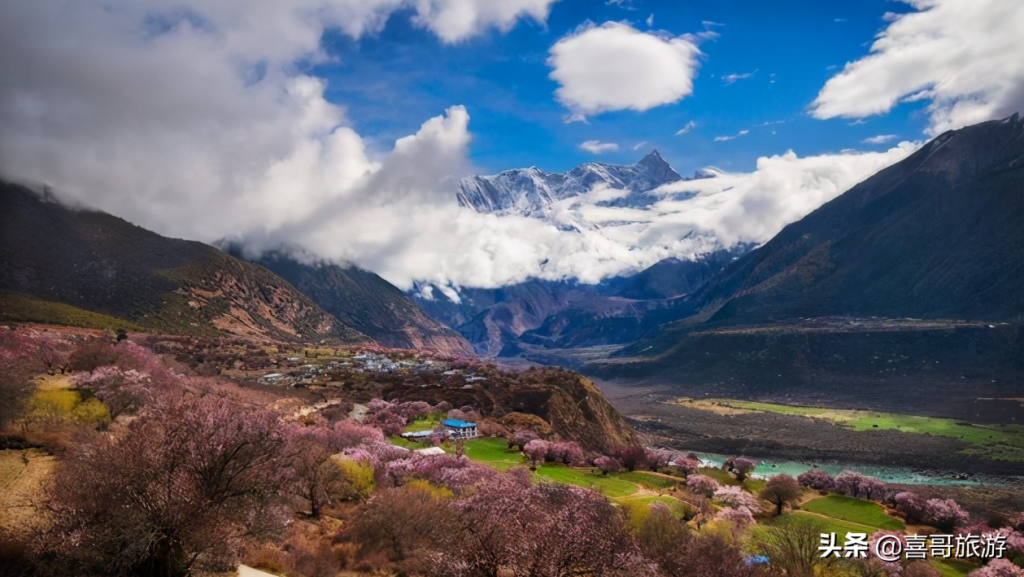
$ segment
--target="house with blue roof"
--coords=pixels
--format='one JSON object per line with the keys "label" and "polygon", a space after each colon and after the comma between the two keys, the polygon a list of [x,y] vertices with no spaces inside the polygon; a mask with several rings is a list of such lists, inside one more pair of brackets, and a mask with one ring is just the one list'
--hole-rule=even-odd
{"label": "house with blue roof", "polygon": [[466,439],[478,437],[478,432],[476,423],[455,419],[446,419],[440,422],[440,429],[448,436],[454,439]]}

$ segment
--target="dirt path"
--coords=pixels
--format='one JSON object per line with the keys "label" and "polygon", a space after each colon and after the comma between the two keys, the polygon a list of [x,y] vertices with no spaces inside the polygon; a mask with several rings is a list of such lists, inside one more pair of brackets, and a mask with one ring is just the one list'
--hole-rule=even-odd
{"label": "dirt path", "polygon": [[56,458],[38,450],[8,450],[0,451],[0,526],[19,533],[40,527],[43,521],[39,516],[35,505],[42,496],[42,489],[44,482],[51,472],[56,462]]}

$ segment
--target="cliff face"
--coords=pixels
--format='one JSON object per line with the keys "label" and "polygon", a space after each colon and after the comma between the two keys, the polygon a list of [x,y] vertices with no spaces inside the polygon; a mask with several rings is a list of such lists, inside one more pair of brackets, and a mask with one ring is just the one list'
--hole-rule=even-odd
{"label": "cliff face", "polygon": [[469,405],[478,409],[485,416],[500,420],[506,417],[515,422],[525,422],[521,418],[524,414],[542,418],[558,438],[577,442],[586,449],[606,452],[638,442],[636,434],[619,413],[605,398],[592,382],[578,373],[564,369],[550,368],[529,369],[521,372],[502,371],[491,365],[473,365],[461,368],[483,379],[469,383],[457,374],[438,381],[418,384],[405,378],[383,383],[379,387],[360,392],[363,402],[373,396],[404,401],[425,401],[434,404],[445,400],[456,407]]}
{"label": "cliff face", "polygon": [[637,443],[636,434],[605,398],[591,381],[575,373],[571,373],[571,377],[559,380],[560,386],[551,390],[550,396],[535,410],[535,414],[544,418],[561,438],[574,440],[587,449],[605,452]]}
{"label": "cliff face", "polygon": [[208,335],[231,334],[282,340],[331,339],[354,342],[370,339],[331,316],[281,278],[262,268],[236,259],[202,243],[167,238],[102,212],[70,209],[19,186],[0,183],[0,300],[11,300],[17,307],[0,307],[0,311],[17,311],[17,319],[5,313],[8,319],[63,324],[68,316],[85,310],[125,321],[126,325],[171,333]]}

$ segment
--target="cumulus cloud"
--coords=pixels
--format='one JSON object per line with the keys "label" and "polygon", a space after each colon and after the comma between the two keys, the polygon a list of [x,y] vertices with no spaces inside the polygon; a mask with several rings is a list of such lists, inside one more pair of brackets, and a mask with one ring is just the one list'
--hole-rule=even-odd
{"label": "cumulus cloud", "polygon": [[602,142],[598,140],[588,140],[579,145],[580,149],[593,154],[601,154],[605,152],[615,151],[619,149],[619,144]]}
{"label": "cumulus cloud", "polygon": [[749,134],[749,130],[743,129],[738,132],[737,134],[728,136],[718,136],[714,138],[714,142],[721,142],[734,140],[743,136]]}
{"label": "cumulus cloud", "polygon": [[556,91],[557,99],[575,113],[582,115],[625,109],[644,111],[657,106],[676,102],[691,94],[701,52],[691,37],[673,37],[667,34],[639,31],[625,24],[608,22],[600,26],[588,24],[560,40],[551,47],[548,63],[553,69],[549,76],[561,85]]}
{"label": "cumulus cloud", "polygon": [[697,126],[695,121],[689,121],[680,129],[674,134],[677,136],[684,135],[689,133]]}
{"label": "cumulus cloud", "polygon": [[861,142],[865,144],[884,144],[894,140],[898,138],[898,136],[893,134],[885,134],[871,137],[864,139]]}
{"label": "cumulus cloud", "polygon": [[890,22],[873,43],[869,55],[849,64],[826,83],[811,106],[811,113],[818,118],[859,118],[886,113],[901,102],[925,101],[930,115],[929,135],[987,120],[1004,117],[1024,109],[1024,57],[1024,2],[1002,0],[902,0],[918,11],[886,18]]}

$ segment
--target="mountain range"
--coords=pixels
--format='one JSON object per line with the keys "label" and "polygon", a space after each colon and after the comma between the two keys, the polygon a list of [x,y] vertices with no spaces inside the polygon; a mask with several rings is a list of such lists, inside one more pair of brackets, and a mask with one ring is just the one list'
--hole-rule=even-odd
{"label": "mountain range", "polygon": [[[533,280],[496,289],[461,288],[450,298],[436,287],[418,286],[407,295],[369,271],[317,261],[283,249],[246,262],[238,249],[165,238],[106,213],[69,208],[16,184],[0,184],[0,318],[208,335],[231,334],[277,339],[375,342],[394,348],[428,348],[455,355],[515,356],[576,366],[597,377],[666,387],[677,392],[811,401],[817,394],[856,407],[907,405],[968,419],[1021,414],[1024,380],[1024,121],[1018,115],[942,134],[899,163],[886,168],[781,231],[762,247],[738,246],[689,260],[668,259],[636,274],[592,284]],[[461,203],[480,211],[544,218],[547,207],[602,185],[628,191],[615,201],[643,205],[653,188],[682,179],[655,151],[631,167],[589,163],[562,175],[527,169],[462,180],[457,194]],[[712,170],[695,177],[716,177]]]}
{"label": "mountain range", "polygon": [[[638,208],[651,205],[659,198],[648,193],[663,185],[684,180],[661,156],[656,149],[634,164],[627,166],[593,162],[583,164],[565,173],[548,173],[534,167],[510,170],[494,175],[465,177],[460,180],[456,195],[460,205],[471,208],[481,213],[512,214],[523,216],[540,217],[556,202],[585,194],[595,189],[605,188],[626,191],[624,196],[601,203],[609,206]],[[712,168],[697,172],[693,178],[712,178],[716,173]]]}

